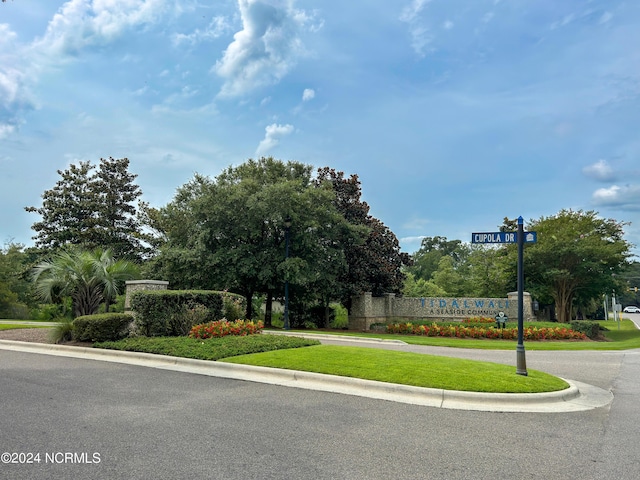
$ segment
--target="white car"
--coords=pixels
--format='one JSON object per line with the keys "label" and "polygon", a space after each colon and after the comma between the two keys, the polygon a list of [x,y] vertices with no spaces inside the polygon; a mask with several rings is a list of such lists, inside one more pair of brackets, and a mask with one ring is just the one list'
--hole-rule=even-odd
{"label": "white car", "polygon": [[626,313],[640,313],[640,308],[636,306],[626,306],[623,311]]}

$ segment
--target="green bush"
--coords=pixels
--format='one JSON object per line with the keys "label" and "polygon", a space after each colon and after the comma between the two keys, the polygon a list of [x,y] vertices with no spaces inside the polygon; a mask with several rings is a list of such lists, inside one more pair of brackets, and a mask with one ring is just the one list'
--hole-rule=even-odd
{"label": "green bush", "polygon": [[109,305],[109,312],[104,311],[106,310],[105,303],[102,303],[99,308],[98,313],[124,313],[125,309],[124,307],[126,295],[122,294],[117,296],[114,302]]}
{"label": "green bush", "polygon": [[179,336],[183,336],[188,335],[192,328],[195,326],[206,322],[209,315],[209,310],[203,305],[198,304],[191,306],[183,305],[178,311],[171,314],[169,321],[169,330]]}
{"label": "green bush", "polygon": [[28,306],[24,304],[17,302],[19,303],[12,303],[6,306],[4,309],[0,310],[0,318],[26,320],[31,319],[31,312]]}
{"label": "green bush", "polygon": [[570,324],[572,330],[583,333],[584,334],[591,339],[597,338],[601,329],[600,325],[594,321],[572,321]]}
{"label": "green bush", "polygon": [[77,317],[73,322],[73,339],[80,341],[100,342],[105,341],[116,341],[124,338],[128,336],[130,323],[133,321],[133,316],[129,314],[117,313],[107,313]]}
{"label": "green bush", "polygon": [[223,309],[222,316],[228,320],[232,321],[245,318],[246,314],[246,301],[244,297],[240,295],[228,292],[222,292]]}
{"label": "green bush", "polygon": [[34,320],[43,321],[61,321],[65,319],[73,320],[72,316],[71,299],[66,297],[61,304],[42,304],[40,305],[32,311],[31,316]]}
{"label": "green bush", "polygon": [[330,305],[334,311],[334,316],[333,320],[330,324],[331,328],[338,329],[348,329],[348,311],[345,307],[338,303],[333,303]]}
{"label": "green bush", "polygon": [[[131,307],[135,314],[135,323],[137,331],[144,336],[175,336],[186,335],[194,324],[201,323],[206,320],[211,321],[222,319],[223,292],[192,290],[160,290],[158,291],[143,291],[135,292],[131,298]],[[199,305],[208,311],[204,320],[199,314],[189,311],[200,309]],[[186,326],[193,317],[198,317],[196,323]]]}
{"label": "green bush", "polygon": [[63,343],[67,341],[71,341],[73,338],[73,321],[69,318],[63,318],[51,331],[49,338],[49,342],[56,344]]}

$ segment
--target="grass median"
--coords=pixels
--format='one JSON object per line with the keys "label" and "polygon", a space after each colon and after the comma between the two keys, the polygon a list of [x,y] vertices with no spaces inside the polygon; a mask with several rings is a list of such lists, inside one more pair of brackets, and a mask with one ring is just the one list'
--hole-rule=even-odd
{"label": "grass median", "polygon": [[94,345],[99,348],[125,350],[208,360],[217,360],[234,363],[290,369],[424,387],[496,393],[529,393],[555,391],[567,388],[566,382],[552,375],[530,370],[527,377],[515,375],[515,367],[497,364],[429,355],[354,347],[339,347],[319,344],[316,340],[285,336],[267,335],[262,334],[243,337],[231,336],[205,340],[198,340],[185,337],[131,338],[115,342],[102,342]]}
{"label": "grass median", "polygon": [[413,353],[355,347],[321,345],[294,350],[283,350],[225,358],[224,362],[304,371],[416,386],[452,390],[498,393],[534,393],[556,391],[568,388],[568,384],[563,380],[543,372],[528,370],[528,376],[517,375],[514,367],[492,363]]}

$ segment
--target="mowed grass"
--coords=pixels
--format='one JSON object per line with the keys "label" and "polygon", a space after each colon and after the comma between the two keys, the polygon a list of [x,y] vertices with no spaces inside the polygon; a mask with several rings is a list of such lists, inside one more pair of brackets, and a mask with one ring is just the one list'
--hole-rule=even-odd
{"label": "mowed grass", "polygon": [[294,337],[262,334],[240,337],[230,336],[216,339],[200,340],[183,337],[130,338],[115,342],[96,343],[94,347],[141,352],[207,360],[213,360],[321,373],[408,385],[456,390],[503,393],[529,393],[555,391],[567,388],[567,383],[556,377],[540,372],[529,370],[527,378],[516,374],[515,367],[497,364],[429,355],[365,348],[322,345],[316,340]]}
{"label": "mowed grass", "polygon": [[0,330],[22,329],[31,328],[51,328],[50,326],[42,325],[34,325],[12,324],[1,324],[0,322]]}
{"label": "mowed grass", "polygon": [[233,356],[282,349],[289,351],[296,348],[320,344],[317,340],[308,339],[297,337],[289,337],[270,335],[250,335],[248,336],[229,336],[204,340],[194,339],[187,337],[141,337],[127,338],[119,341],[94,343],[94,347],[100,348],[139,352],[172,356],[205,360],[216,360]]}
{"label": "mowed grass", "polygon": [[497,393],[531,393],[557,391],[569,388],[564,380],[545,373],[533,370],[528,370],[528,376],[516,375],[515,367],[492,363],[404,352],[355,347],[322,345],[292,350],[282,350],[225,358],[224,362],[295,370],[343,376],[384,382],[441,389]]}
{"label": "mowed grass", "polygon": [[[640,332],[632,321],[625,319],[620,322],[620,331],[618,331],[618,322],[610,321],[599,321],[598,323],[610,330],[604,332],[605,341],[524,341],[525,350],[543,350],[547,351],[556,350],[623,350],[640,348]],[[409,344],[420,345],[463,348],[497,350],[511,350],[516,348],[517,340],[481,339],[472,339],[440,337],[434,337],[377,333],[353,332],[326,332],[322,331],[314,332],[304,331],[308,333],[323,333],[389,340],[400,340]],[[525,328],[529,326],[546,327],[550,326],[562,328],[563,324],[543,322],[526,324]],[[517,328],[516,324],[508,323],[509,327]]]}

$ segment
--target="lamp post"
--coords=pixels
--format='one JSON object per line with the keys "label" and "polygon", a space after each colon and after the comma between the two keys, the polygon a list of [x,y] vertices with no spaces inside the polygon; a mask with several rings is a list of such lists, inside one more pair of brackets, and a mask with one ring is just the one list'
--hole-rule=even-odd
{"label": "lamp post", "polygon": [[[284,330],[290,330],[289,315],[289,288],[288,275],[285,270],[285,292],[284,315]],[[285,260],[287,260],[289,256],[289,245],[290,229],[292,222],[291,218],[287,216],[284,221],[285,231]]]}

